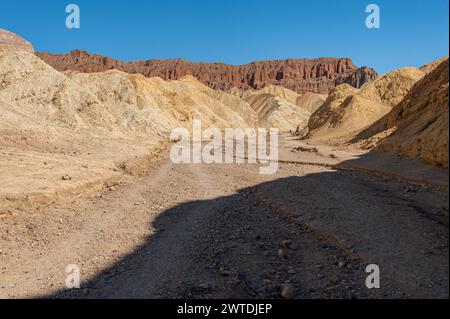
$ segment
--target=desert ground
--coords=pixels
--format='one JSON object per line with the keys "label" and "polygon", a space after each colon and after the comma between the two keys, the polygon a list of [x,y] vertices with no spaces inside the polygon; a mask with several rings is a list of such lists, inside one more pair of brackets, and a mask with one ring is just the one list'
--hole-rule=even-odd
{"label": "desert ground", "polygon": [[[287,150],[298,143],[295,138],[285,136],[280,152],[282,161],[277,175],[261,175],[257,164],[172,164],[166,151],[144,168],[148,173],[123,184],[70,202],[55,204],[41,210],[1,215],[1,279],[0,296],[10,298],[28,297],[72,298],[276,298],[284,296],[304,298],[440,298],[448,295],[448,187],[444,175],[442,186],[422,179],[421,183],[397,179],[390,171],[373,173],[369,170],[336,168],[326,155],[313,155],[308,151],[299,151],[294,155]],[[66,268],[71,263],[81,268],[82,288],[78,290],[65,290]],[[365,287],[365,266],[378,264],[381,271],[381,289],[370,290]]]}

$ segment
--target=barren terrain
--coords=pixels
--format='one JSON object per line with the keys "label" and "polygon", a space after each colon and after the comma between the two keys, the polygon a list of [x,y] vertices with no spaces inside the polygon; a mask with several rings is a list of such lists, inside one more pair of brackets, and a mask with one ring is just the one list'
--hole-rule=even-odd
{"label": "barren terrain", "polygon": [[[78,51],[68,55],[43,55],[57,70],[33,54],[33,46],[22,37],[0,29],[0,298],[403,298],[448,298],[449,241],[448,104],[448,58],[420,67],[405,67],[377,77],[375,71],[365,68],[357,69],[349,59],[326,59],[256,62],[240,68],[217,64],[188,63],[176,60],[121,64],[117,61]],[[203,143],[208,142],[212,131],[219,142],[225,129],[272,129],[270,135],[259,134],[259,142],[279,134],[279,170],[273,175],[260,175],[260,164],[174,164],[168,156],[172,142],[191,143],[173,132],[193,133],[200,119]],[[370,290],[365,285],[367,265],[380,266],[381,289]],[[81,289],[66,290],[67,266],[76,265],[81,271]]]}
{"label": "barren terrain", "polygon": [[[329,157],[304,150],[296,153],[297,163],[287,157],[276,175],[260,175],[256,164],[208,165],[174,165],[163,152],[160,159],[146,164],[149,173],[121,186],[36,211],[30,209],[1,216],[0,297],[111,298],[253,298],[286,296],[300,298],[383,298],[448,297],[448,186],[431,185],[401,181],[364,172],[331,168],[333,163],[325,164]],[[65,291],[66,267],[70,264],[79,265],[82,275],[82,289]],[[365,286],[365,266],[376,263],[381,268],[381,290],[368,290]],[[286,137],[280,153],[285,154],[297,141]],[[311,160],[310,156],[316,156],[317,165],[299,163]],[[352,156],[340,150],[339,156]]]}

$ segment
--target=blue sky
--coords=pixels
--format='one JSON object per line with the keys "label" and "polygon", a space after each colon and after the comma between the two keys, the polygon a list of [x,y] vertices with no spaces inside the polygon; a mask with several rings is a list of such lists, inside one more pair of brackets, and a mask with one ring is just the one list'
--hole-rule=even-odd
{"label": "blue sky", "polygon": [[[32,42],[36,50],[62,54],[77,48],[127,61],[166,58],[183,58],[191,61],[222,62],[233,64],[242,64],[257,60],[296,58],[310,58],[327,56],[352,58],[357,66],[367,65],[382,73],[404,66],[419,66],[428,62],[448,55],[449,47],[449,0],[277,0],[146,0],[70,0],[17,0],[0,2],[0,27],[16,32]],[[71,3],[78,4],[81,10],[81,29],[71,31],[65,27],[65,7]],[[372,2],[381,7],[381,29],[368,30],[365,26],[365,7]]]}

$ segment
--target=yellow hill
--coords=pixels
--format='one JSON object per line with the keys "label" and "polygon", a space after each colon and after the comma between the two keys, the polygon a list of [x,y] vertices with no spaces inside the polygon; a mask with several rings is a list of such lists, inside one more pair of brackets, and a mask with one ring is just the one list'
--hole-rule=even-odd
{"label": "yellow hill", "polygon": [[365,143],[369,145],[377,145],[380,150],[391,151],[422,160],[432,164],[448,167],[449,139],[449,59],[442,62],[413,87],[406,97],[385,116],[360,134],[358,139],[366,139]]}
{"label": "yellow hill", "polygon": [[326,101],[317,111],[312,114],[308,124],[308,128],[307,137],[313,140],[327,141],[334,143],[342,143],[387,114],[395,105],[399,103],[408,92],[412,86],[424,76],[424,72],[415,68],[403,68],[379,77],[372,82],[368,83],[358,90],[346,84],[341,85],[334,89],[328,97]]}
{"label": "yellow hill", "polygon": [[271,94],[255,94],[257,95],[252,95],[245,99],[250,105],[256,113],[258,117],[258,126],[268,128],[277,128],[283,132],[288,132],[290,131],[295,132],[300,126],[300,129],[306,126],[311,113],[286,100]]}

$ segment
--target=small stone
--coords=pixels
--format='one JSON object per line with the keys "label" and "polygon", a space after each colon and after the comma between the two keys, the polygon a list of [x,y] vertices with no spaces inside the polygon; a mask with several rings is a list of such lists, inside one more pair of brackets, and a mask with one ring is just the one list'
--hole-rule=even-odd
{"label": "small stone", "polygon": [[283,259],[286,259],[287,258],[287,254],[286,253],[283,249],[279,249],[278,252],[278,256]]}
{"label": "small stone", "polygon": [[338,267],[341,268],[345,266],[345,263],[342,261],[338,263]]}
{"label": "small stone", "polygon": [[290,284],[283,284],[281,288],[281,295],[283,298],[290,299],[296,297],[297,293],[297,292],[294,286]]}
{"label": "small stone", "polygon": [[239,275],[236,271],[228,270],[224,269],[224,267],[220,267],[219,272],[222,276],[227,277],[237,277]]}
{"label": "small stone", "polygon": [[334,285],[336,285],[339,281],[340,280],[336,277],[331,277],[330,279],[329,277],[329,282]]}

